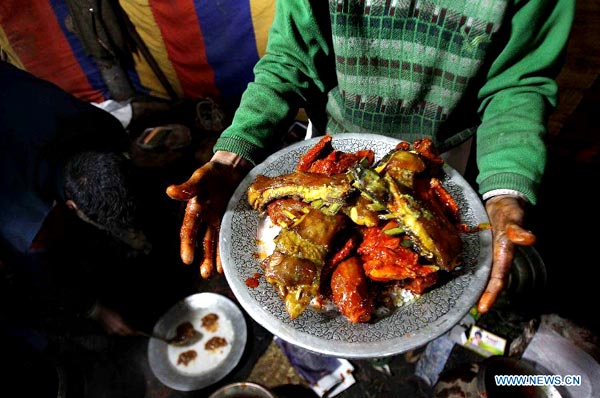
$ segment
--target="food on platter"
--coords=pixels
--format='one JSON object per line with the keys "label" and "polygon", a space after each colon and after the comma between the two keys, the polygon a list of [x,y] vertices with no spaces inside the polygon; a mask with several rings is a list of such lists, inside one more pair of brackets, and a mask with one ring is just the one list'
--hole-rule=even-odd
{"label": "food on platter", "polygon": [[218,324],[219,316],[215,313],[211,312],[202,317],[202,327],[211,332],[215,332],[218,328]]}
{"label": "food on platter", "polygon": [[224,347],[228,345],[227,339],[219,336],[215,336],[211,338],[205,343],[205,349],[208,351],[214,351],[220,348]]}
{"label": "food on platter", "polygon": [[177,368],[187,374],[200,374],[208,371],[214,368],[227,358],[234,340],[235,333],[231,322],[225,314],[218,310],[206,309],[208,310],[198,314],[192,318],[178,324],[176,331],[176,336],[183,340],[193,336],[199,335],[200,339],[195,339],[192,345],[169,345],[168,350],[168,354],[172,362],[177,365]]}
{"label": "food on platter", "polygon": [[344,228],[345,218],[344,214],[329,215],[298,200],[281,199],[270,204],[268,212],[273,219],[281,220],[289,211],[299,211],[302,215],[298,218],[294,217],[294,223],[284,229],[274,238],[275,250],[262,264],[266,280],[276,288],[279,295],[284,301],[287,311],[292,319],[301,314],[308,306],[313,298],[318,295],[321,285],[322,272],[334,237]]}
{"label": "food on platter", "polygon": [[334,270],[331,277],[331,288],[333,301],[338,307],[341,313],[352,322],[358,323],[370,321],[373,310],[373,298],[369,291],[368,281],[366,275],[363,271],[360,259],[356,256],[352,256],[338,264]]}
{"label": "food on platter", "polygon": [[364,149],[351,153],[334,150],[331,136],[326,135],[301,157],[294,172],[272,177],[259,174],[247,190],[248,204],[280,230],[273,239],[273,250],[260,262],[265,278],[275,289],[282,300],[291,319],[297,318],[309,307],[317,309],[325,307],[323,303],[333,303],[348,320],[355,323],[368,322],[379,305],[389,306],[392,296],[408,291],[412,297],[417,297],[437,284],[441,273],[452,271],[460,264],[463,249],[460,235],[458,207],[453,196],[443,188],[443,162],[431,140],[424,138],[411,143],[402,142],[376,163],[373,150]]}
{"label": "food on platter", "polygon": [[175,336],[169,340],[169,344],[172,344],[176,346],[184,346],[191,345],[198,341],[202,338],[202,334],[194,328],[191,322],[185,321],[178,325],[176,329]]}
{"label": "food on platter", "polygon": [[197,358],[198,355],[196,350],[188,350],[179,354],[177,361],[177,365],[189,366],[188,365],[189,363]]}
{"label": "food on platter", "polygon": [[[238,364],[245,349],[247,338],[247,325],[243,313],[233,301],[225,296],[220,294],[204,292],[191,295],[177,302],[162,315],[153,328],[153,334],[161,336],[170,336],[175,334],[177,327],[187,322],[203,337],[192,345],[180,346],[165,344],[164,340],[154,339],[149,340],[147,352],[149,365],[152,372],[161,383],[174,390],[183,391],[192,391],[202,389],[219,381],[233,370]],[[206,343],[214,337],[219,337],[226,340],[227,344],[215,350],[206,350]],[[211,322],[212,327],[208,330],[203,324],[203,319],[212,319],[217,317],[219,322]],[[186,351],[195,351],[196,355],[190,353]]]}

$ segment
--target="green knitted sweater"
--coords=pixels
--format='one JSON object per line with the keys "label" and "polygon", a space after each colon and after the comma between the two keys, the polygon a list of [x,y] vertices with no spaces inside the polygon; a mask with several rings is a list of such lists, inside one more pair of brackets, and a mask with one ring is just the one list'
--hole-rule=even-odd
{"label": "green knitted sweater", "polygon": [[557,86],[554,79],[561,65],[575,10],[574,0],[328,0],[278,0],[265,56],[255,65],[255,79],[248,87],[231,124],[222,134],[213,149],[236,153],[256,164],[272,151],[300,107],[304,107],[317,130],[332,134],[348,132],[384,134],[409,141],[430,136],[440,151],[449,149],[476,134],[478,174],[477,180],[481,194],[496,189],[512,189],[521,192],[534,204],[546,161],[545,137],[547,118],[557,101]]}

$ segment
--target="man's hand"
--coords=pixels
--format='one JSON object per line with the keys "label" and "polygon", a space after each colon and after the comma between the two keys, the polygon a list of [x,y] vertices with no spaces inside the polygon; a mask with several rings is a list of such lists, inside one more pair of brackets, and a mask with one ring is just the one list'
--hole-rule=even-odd
{"label": "man's hand", "polygon": [[222,264],[219,256],[218,241],[221,220],[231,195],[252,165],[248,162],[233,153],[217,151],[209,162],[198,168],[186,182],[178,185],[172,185],[167,188],[167,195],[173,199],[187,201],[187,204],[180,234],[180,255],[183,262],[189,265],[194,261],[197,238],[201,225],[204,224],[202,240],[202,254],[203,258],[200,265],[200,273],[203,278],[209,278],[216,268],[217,273],[222,273]]}
{"label": "man's hand", "polygon": [[486,209],[492,227],[493,239],[493,259],[491,275],[486,288],[478,303],[478,311],[483,314],[491,308],[506,285],[514,257],[516,245],[531,246],[537,241],[535,235],[522,227],[525,214],[525,202],[520,198],[509,195],[499,195],[486,201]]}
{"label": "man's hand", "polygon": [[116,334],[124,336],[130,336],[135,334],[135,331],[130,326],[125,323],[120,314],[109,308],[97,303],[94,308],[90,317],[98,322],[108,334]]}

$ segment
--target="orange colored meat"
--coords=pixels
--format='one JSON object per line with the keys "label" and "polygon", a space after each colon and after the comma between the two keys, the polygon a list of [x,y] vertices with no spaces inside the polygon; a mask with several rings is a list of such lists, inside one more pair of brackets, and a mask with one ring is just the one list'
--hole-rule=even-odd
{"label": "orange colored meat", "polygon": [[368,322],[371,318],[374,306],[372,298],[369,292],[368,280],[365,275],[359,257],[351,257],[342,262],[337,266],[332,275],[331,282],[332,298],[342,314],[349,320],[354,323],[361,323]]}
{"label": "orange colored meat", "polygon": [[369,166],[373,164],[375,156],[374,151],[367,149],[351,153],[335,150],[332,145],[332,136],[326,134],[322,139],[317,142],[313,147],[308,150],[306,154],[299,159],[296,168],[297,171],[301,171],[327,175],[332,175],[346,172],[351,167],[364,158],[366,158]]}
{"label": "orange colored meat", "polygon": [[326,135],[310,149],[300,158],[297,164],[296,169],[298,171],[308,171],[310,167],[316,160],[327,156],[331,152],[333,151],[332,140],[332,136]]}
{"label": "orange colored meat", "polygon": [[414,141],[413,146],[414,150],[435,165],[441,166],[444,162],[439,153],[433,142],[430,138],[422,138]]}
{"label": "orange colored meat", "polygon": [[364,271],[369,278],[375,281],[385,282],[393,280],[401,280],[409,278],[415,278],[417,275],[418,263],[418,255],[408,247],[402,245],[403,238],[400,236],[387,235],[382,231],[390,228],[397,227],[397,223],[392,221],[383,228],[376,227],[366,228],[363,233],[363,241],[357,251],[363,261]]}
{"label": "orange colored meat", "polygon": [[438,272],[431,272],[431,273],[418,277],[412,280],[402,287],[405,289],[411,291],[416,294],[423,294],[427,288],[431,287],[437,282],[438,278]]}
{"label": "orange colored meat", "polygon": [[334,151],[324,158],[315,160],[308,169],[309,172],[328,175],[329,176],[346,172],[347,170],[355,165],[364,158],[367,159],[368,164],[371,165],[374,160],[374,152],[371,150],[364,150],[353,153],[349,153],[338,151]]}
{"label": "orange colored meat", "polygon": [[328,274],[332,270],[341,262],[351,256],[359,245],[360,241],[360,235],[356,234],[352,235],[346,239],[344,245],[330,258],[328,260],[323,270],[323,274]]}

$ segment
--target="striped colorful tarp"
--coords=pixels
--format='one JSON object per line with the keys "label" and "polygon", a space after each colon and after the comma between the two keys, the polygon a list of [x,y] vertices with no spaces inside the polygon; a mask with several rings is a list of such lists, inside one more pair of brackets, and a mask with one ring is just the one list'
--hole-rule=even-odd
{"label": "striped colorful tarp", "polygon": [[[227,0],[216,2],[196,0],[171,0],[167,2],[159,0],[120,0],[120,4],[160,68],[179,97],[196,99],[207,96],[224,101],[228,101],[239,97],[253,77],[252,69],[265,50],[268,32],[274,16],[275,0]],[[130,76],[137,91],[146,92],[158,97],[168,98],[168,94],[145,58],[139,52],[135,57],[135,71],[130,71]]]}
{"label": "striped colorful tarp", "polygon": [[[199,98],[208,96],[223,101],[237,100],[253,77],[252,68],[265,51],[268,32],[274,16],[275,0],[224,0],[217,3],[197,0],[120,0],[120,4],[179,98]],[[100,102],[111,97],[103,81],[101,73],[93,59],[86,54],[79,39],[70,28],[69,11],[65,0],[31,0],[25,3],[19,0],[0,0],[0,47],[7,56],[9,62],[39,77],[52,82],[81,99],[91,102]],[[134,54],[135,68],[127,72],[136,91],[162,98],[169,98],[168,91],[161,83],[145,58],[139,52]]]}
{"label": "striped colorful tarp", "polygon": [[0,0],[0,47],[7,56],[10,63],[33,74],[38,77],[54,83],[66,91],[83,100],[90,102],[101,102],[109,97],[108,90],[102,79],[101,73],[92,59],[85,52],[79,39],[69,28],[69,11],[65,0],[29,0],[25,2],[21,0]]}

